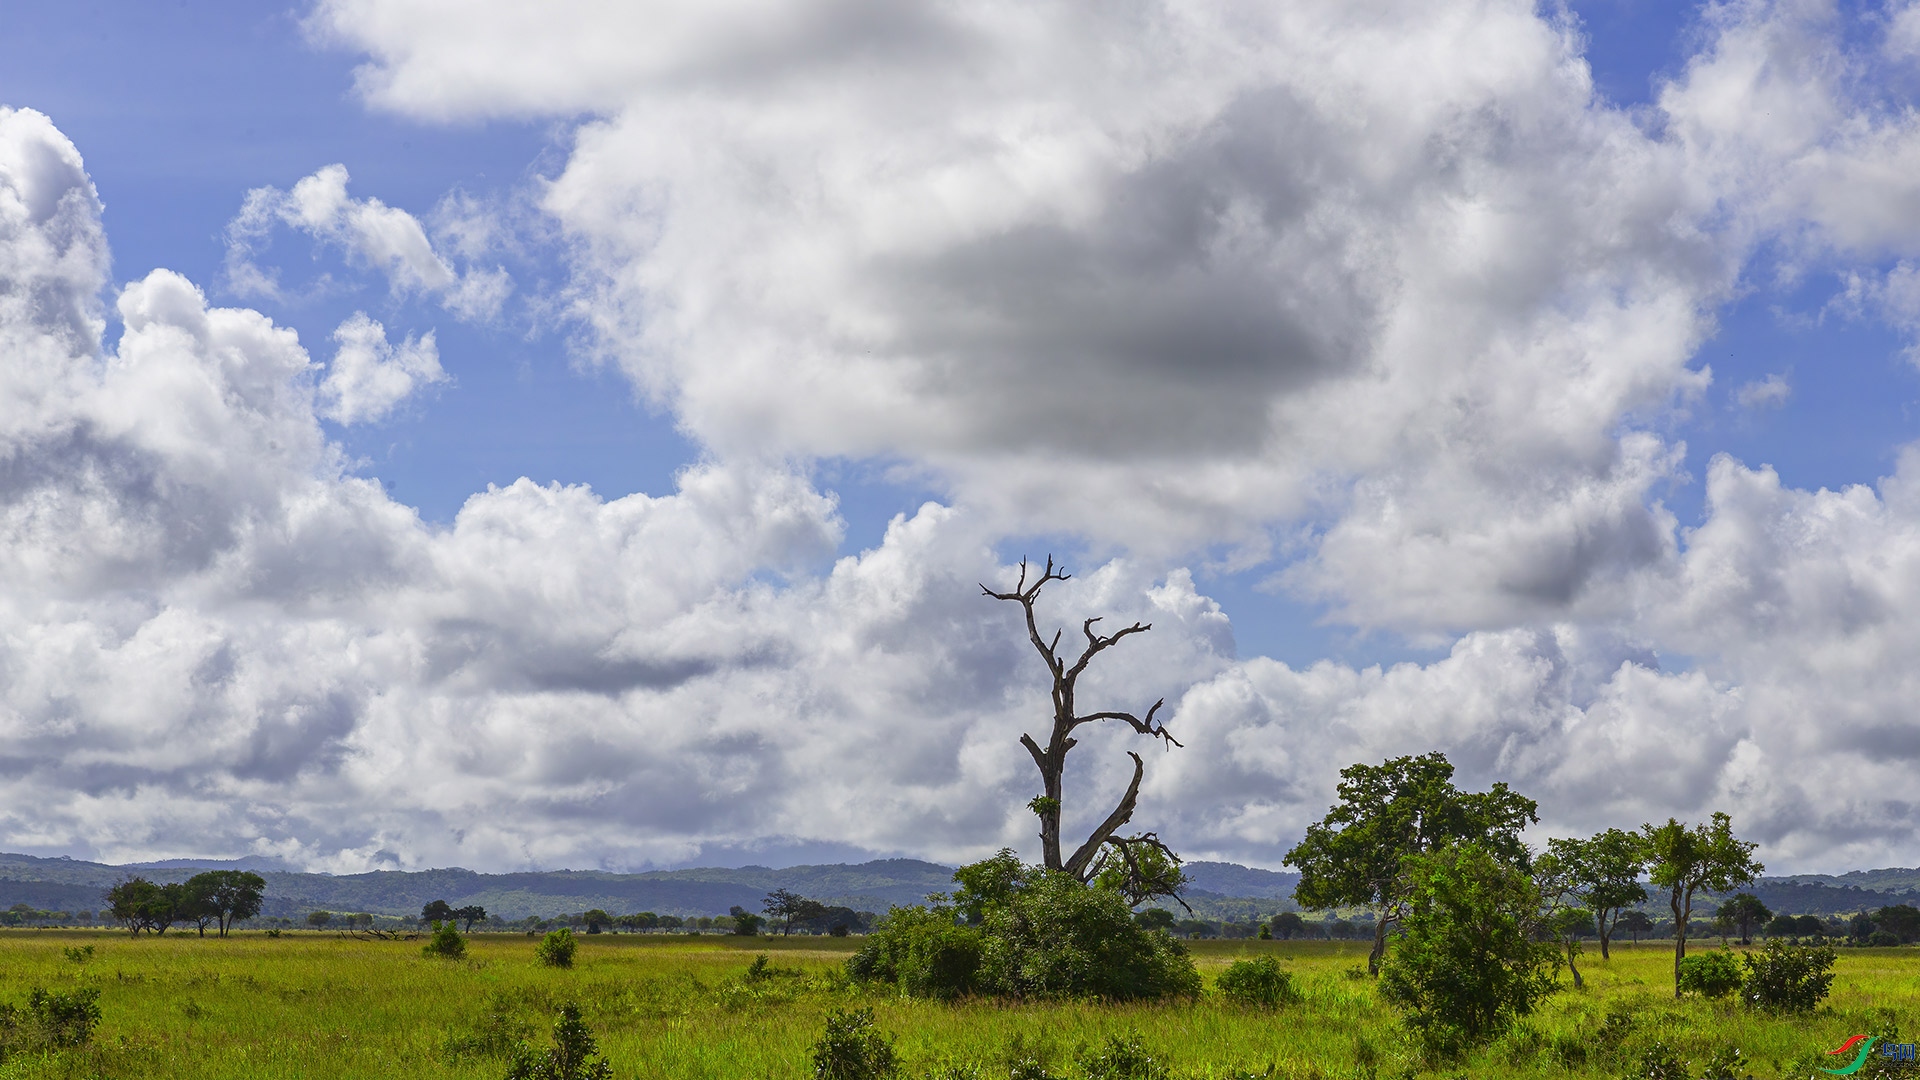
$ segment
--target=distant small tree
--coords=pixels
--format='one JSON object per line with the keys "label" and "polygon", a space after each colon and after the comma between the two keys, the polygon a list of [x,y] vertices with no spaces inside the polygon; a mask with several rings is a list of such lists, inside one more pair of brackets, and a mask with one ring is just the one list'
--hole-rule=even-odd
{"label": "distant small tree", "polygon": [[309,913],[306,917],[306,921],[314,930],[323,930],[333,919],[333,913],[323,910],[317,910]]}
{"label": "distant small tree", "polygon": [[733,921],[732,934],[739,936],[757,936],[764,920],[761,916],[748,912],[742,906],[736,905],[729,910]]}
{"label": "distant small tree", "polygon": [[1905,945],[1920,939],[1920,910],[1907,904],[1880,907],[1874,914],[1874,921],[1880,929],[1896,936]]}
{"label": "distant small tree", "polygon": [[1750,946],[1753,929],[1766,924],[1773,914],[1757,897],[1749,893],[1741,892],[1733,895],[1720,905],[1715,917],[1725,917],[1733,927],[1738,929],[1740,944]]}
{"label": "distant small tree", "polygon": [[1624,930],[1630,934],[1630,938],[1637,946],[1638,936],[1642,933],[1651,931],[1656,927],[1651,918],[1643,912],[1633,909],[1618,916],[1615,925],[1617,929]]}
{"label": "distant small tree", "polygon": [[662,918],[653,912],[640,912],[619,917],[619,923],[622,928],[634,932],[644,932],[660,927]]}
{"label": "distant small tree", "polygon": [[450,923],[456,921],[455,911],[445,899],[436,899],[423,906],[420,917],[422,921],[430,924],[436,922],[446,922]]}
{"label": "distant small tree", "polygon": [[765,898],[763,910],[781,930],[782,936],[788,936],[795,925],[807,923],[824,917],[827,911],[826,906],[816,901],[804,898],[786,889],[776,889]]}
{"label": "distant small tree", "polygon": [[1274,916],[1271,922],[1271,929],[1274,936],[1283,940],[1306,936],[1309,930],[1306,921],[1298,912],[1284,912]]}
{"label": "distant small tree", "polygon": [[262,908],[266,883],[259,874],[236,870],[213,870],[194,875],[183,886],[187,901],[185,916],[198,924],[202,937],[207,924],[217,925],[218,936],[226,937],[235,923],[256,917]]}
{"label": "distant small tree", "polygon": [[454,910],[451,915],[462,922],[464,930],[470,933],[475,922],[485,921],[488,917],[486,910],[482,905],[469,905]]}
{"label": "distant small tree", "polygon": [[464,957],[466,950],[466,944],[451,921],[432,923],[433,932],[430,940],[422,948],[423,955],[431,958],[460,959]]}
{"label": "distant small tree", "polygon": [[175,920],[176,912],[184,898],[180,885],[159,885],[136,875],[120,882],[103,894],[113,918],[127,928],[134,937],[145,930],[161,936]]}
{"label": "distant small tree", "polygon": [[602,909],[591,909],[583,914],[581,918],[586,927],[588,934],[598,934],[615,923],[613,918]]}
{"label": "distant small tree", "polygon": [[1158,930],[1171,931],[1175,925],[1175,918],[1172,913],[1162,908],[1151,908],[1134,915],[1134,921],[1141,927],[1148,930]]}
{"label": "distant small tree", "polygon": [[1765,867],[1751,856],[1758,844],[1740,840],[1732,834],[1730,816],[1716,811],[1709,823],[1698,824],[1690,829],[1671,818],[1663,826],[1643,825],[1652,882],[1669,890],[1669,902],[1674,918],[1674,963],[1675,997],[1679,997],[1680,960],[1684,959],[1693,899],[1699,889],[1722,893],[1752,881]]}
{"label": "distant small tree", "polygon": [[577,947],[577,942],[570,928],[561,927],[546,934],[536,951],[536,955],[542,964],[562,968],[572,968]]}

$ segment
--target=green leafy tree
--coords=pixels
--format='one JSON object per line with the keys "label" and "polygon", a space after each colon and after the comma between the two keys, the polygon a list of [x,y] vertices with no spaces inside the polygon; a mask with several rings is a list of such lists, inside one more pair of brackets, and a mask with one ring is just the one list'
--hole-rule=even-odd
{"label": "green leafy tree", "polygon": [[1272,932],[1274,936],[1284,940],[1308,936],[1309,928],[1305,919],[1298,912],[1284,912],[1274,916],[1271,922]]}
{"label": "green leafy tree", "polygon": [[987,859],[960,867],[953,875],[953,880],[961,886],[953,896],[954,906],[963,920],[972,925],[982,924],[989,910],[1005,906],[1016,890],[1026,883],[1029,871],[1011,848],[1004,848]]}
{"label": "green leafy tree", "polygon": [[1674,918],[1674,962],[1675,996],[1679,996],[1680,961],[1684,959],[1694,896],[1700,889],[1722,893],[1752,882],[1765,868],[1751,856],[1758,844],[1737,839],[1732,833],[1730,816],[1716,811],[1710,822],[1688,827],[1671,818],[1664,825],[1643,825],[1652,882],[1668,890],[1669,902]]}
{"label": "green leafy tree", "polygon": [[179,883],[157,884],[142,877],[135,876],[118,883],[104,894],[113,919],[127,928],[134,937],[145,931],[160,936],[177,920],[187,898],[184,888]]}
{"label": "green leafy tree", "polygon": [[1617,917],[1615,923],[1615,929],[1628,932],[1632,941],[1637,945],[1638,935],[1656,929],[1653,920],[1643,912],[1638,910],[1630,910]]}
{"label": "green leafy tree", "polygon": [[592,909],[582,914],[581,919],[587,929],[587,934],[598,934],[614,925],[614,918],[602,909]]}
{"label": "green leafy tree", "polygon": [[1716,912],[1716,920],[1724,918],[1732,929],[1737,930],[1741,945],[1750,945],[1754,929],[1765,925],[1773,914],[1760,899],[1749,893],[1741,892],[1735,894],[1720,904]]}
{"label": "green leafy tree", "polygon": [[[1138,753],[1128,752],[1134,763],[1133,778],[1116,806],[1071,854],[1063,854],[1061,830],[1067,753],[1080,742],[1074,733],[1088,723],[1112,721],[1127,724],[1136,734],[1162,740],[1169,747],[1180,745],[1156,717],[1165,700],[1156,701],[1143,718],[1125,711],[1078,712],[1078,680],[1097,656],[1132,635],[1150,631],[1151,625],[1137,622],[1108,636],[1093,631],[1099,617],[1082,620],[1086,644],[1076,657],[1060,652],[1062,631],[1056,630],[1050,641],[1042,634],[1034,605],[1047,583],[1071,579],[1048,557],[1044,570],[1033,581],[1027,561],[1022,559],[1018,581],[1012,591],[998,592],[981,585],[986,597],[1020,604],[1030,642],[1045,664],[1051,679],[1052,720],[1044,749],[1029,733],[1019,739],[1040,771],[1043,792],[1027,804],[1039,818],[1044,870],[1067,873],[1084,884],[1106,869],[1122,876],[1133,867],[1163,868],[1168,859],[1177,867],[1179,859],[1151,832],[1129,837],[1118,834],[1132,819],[1145,766]],[[1172,880],[1177,887],[1178,874],[1171,880],[1163,876],[1126,882],[1115,891],[1144,898]],[[1156,850],[1163,859],[1150,863],[1144,853],[1148,849]]]}
{"label": "green leafy tree", "polygon": [[1834,976],[1831,969],[1837,958],[1832,947],[1795,945],[1775,940],[1769,942],[1761,949],[1748,952],[1741,958],[1744,967],[1743,998],[1751,1007],[1784,1012],[1810,1012],[1827,996]]}
{"label": "green leafy tree", "polygon": [[765,898],[762,910],[780,927],[782,936],[788,936],[796,925],[809,924],[825,918],[829,910],[823,903],[805,898],[786,889],[776,889]]}
{"label": "green leafy tree", "polygon": [[485,907],[478,905],[469,905],[453,910],[452,917],[462,922],[464,930],[470,933],[475,922],[485,921],[488,917]]}
{"label": "green leafy tree", "polygon": [[1202,981],[1185,949],[1168,934],[1146,930],[1135,923],[1124,897],[1113,891],[1087,887],[1068,874],[1037,869],[1004,906],[990,911],[984,925],[986,936],[981,967],[983,984],[993,992],[1017,998],[1086,997],[1120,1000],[1196,997]]}
{"label": "green leafy tree", "polygon": [[1456,1053],[1502,1034],[1515,1018],[1529,1014],[1539,998],[1551,991],[1556,948],[1551,944],[1533,940],[1529,924],[1541,900],[1528,872],[1486,844],[1470,840],[1405,859],[1406,913],[1401,924],[1401,937],[1385,967],[1380,986],[1383,998],[1407,1012],[1409,1022],[1429,1048],[1442,1053]]}
{"label": "green leafy tree", "polygon": [[266,881],[257,873],[235,870],[214,870],[195,875],[184,884],[197,902],[210,908],[220,936],[226,937],[235,923],[256,917],[262,909]]}
{"label": "green leafy tree", "polygon": [[1882,930],[1894,935],[1905,945],[1920,939],[1920,910],[1907,904],[1880,907],[1873,915],[1874,922]]}
{"label": "green leafy tree", "polygon": [[306,917],[306,921],[314,930],[323,930],[333,919],[333,913],[323,910],[310,911]]}
{"label": "green leafy tree", "polygon": [[179,901],[174,913],[177,920],[195,925],[200,937],[204,937],[206,928],[219,922],[220,912],[210,883],[203,876],[198,875],[179,885]]}
{"label": "green leafy tree", "polygon": [[1171,931],[1175,924],[1175,919],[1172,913],[1163,908],[1152,908],[1135,914],[1135,922],[1145,929],[1154,930]]}
{"label": "green leafy tree", "polygon": [[733,921],[732,934],[739,936],[746,936],[750,937],[758,935],[764,920],[761,916],[748,912],[742,906],[736,905],[730,909],[730,915]]}
{"label": "green leafy tree", "polygon": [[1646,902],[1648,896],[1641,879],[1647,869],[1644,841],[1638,834],[1616,828],[1610,828],[1587,839],[1555,839],[1548,842],[1548,853],[1563,861],[1569,872],[1569,883],[1580,904],[1594,913],[1602,960],[1610,959],[1610,942],[1623,912],[1630,907]]}
{"label": "green leafy tree", "polygon": [[455,911],[445,899],[436,899],[423,906],[421,913],[421,920],[430,924],[436,922],[452,922],[456,921]]}
{"label": "green leafy tree", "polygon": [[1306,908],[1327,909],[1345,905],[1372,905],[1378,911],[1368,971],[1378,974],[1390,926],[1404,914],[1408,891],[1406,861],[1451,844],[1473,841],[1509,864],[1524,866],[1529,858],[1518,834],[1537,819],[1537,804],[1498,782],[1486,793],[1463,793],[1450,782],[1454,769],[1442,753],[1391,759],[1378,766],[1356,764],[1342,770],[1338,802],[1321,821],[1308,827],[1305,837],[1282,860],[1302,873],[1294,898]]}

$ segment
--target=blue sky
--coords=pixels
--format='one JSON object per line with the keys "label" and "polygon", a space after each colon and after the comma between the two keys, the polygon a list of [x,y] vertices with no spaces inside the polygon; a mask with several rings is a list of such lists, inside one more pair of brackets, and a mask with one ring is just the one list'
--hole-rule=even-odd
{"label": "blue sky", "polygon": [[[1532,771],[1584,810],[1743,805],[1789,859],[1835,850],[1920,859],[1884,807],[1813,811],[1750,756],[1791,758],[1813,736],[1789,717],[1900,661],[1905,640],[1848,640],[1851,660],[1766,691],[1778,655],[1825,655],[1833,643],[1729,628],[1904,611],[1859,566],[1904,566],[1894,498],[1849,509],[1891,533],[1870,539],[1817,496],[1893,476],[1920,426],[1902,221],[1906,4],[1744,3],[1708,11],[1646,0],[1490,5],[1461,16],[1468,45],[1445,45],[1439,16],[1349,25],[1313,4],[1265,24],[1236,47],[1201,15],[1164,32],[1217,67],[1187,69],[1127,26],[1090,26],[1115,45],[1074,53],[1052,74],[1020,65],[1075,18],[1053,10],[1031,28],[995,6],[963,33],[929,15],[833,23],[829,5],[561,9],[532,29],[506,6],[438,27],[413,0],[342,0],[278,10],[223,4],[25,4],[0,40],[0,104],[41,112],[86,161],[113,266],[104,296],[165,266],[199,287],[213,306],[251,309],[293,328],[313,365],[295,384],[327,398],[337,331],[358,313],[388,342],[432,333],[445,380],[422,375],[371,421],[322,406],[290,422],[331,446],[289,476],[377,480],[387,502],[423,521],[386,547],[441,569],[405,616],[360,599],[325,616],[351,656],[402,637],[424,658],[468,648],[672,668],[670,643],[726,639],[662,695],[694,695],[717,731],[771,663],[796,701],[861,700],[864,692],[805,675],[807,650],[785,637],[839,589],[943,551],[956,580],[1064,551],[1090,576],[1070,599],[1180,621],[1159,673],[1226,745],[1257,728],[1283,745],[1345,730],[1328,754],[1454,747],[1475,777]],[[472,645],[491,618],[451,583],[463,555],[455,516],[490,485],[590,485],[600,525],[552,526],[528,579],[600,574],[627,558],[693,591],[656,604],[641,579],[595,579],[637,607],[548,637]],[[382,709],[481,716],[509,744],[572,706],[510,688],[399,685],[360,660],[227,709],[234,740],[272,746],[257,701],[345,701],[342,728],[287,739],[315,753],[274,782],[316,781],[416,722],[372,720]],[[314,835],[260,821],[297,812],[251,788],[202,811],[225,822],[221,852],[173,850],[170,834],[107,835],[87,822],[17,812],[41,851],[228,854],[250,849],[358,865],[452,857],[469,848],[397,811]],[[573,779],[540,798],[621,801],[653,840],[595,858],[635,866],[699,853],[844,849],[946,854],[1020,835],[987,811],[944,820],[922,842],[881,831],[790,834],[756,819],[679,824],[653,797]],[[477,316],[433,288],[400,286],[347,232],[297,228],[289,193],[335,163],[351,173],[345,205],[402,210],[432,238],[444,266],[512,281],[504,301]],[[1698,776],[1664,794],[1563,777],[1544,731],[1608,722],[1657,725],[1681,697],[1702,720]],[[235,628],[233,611],[278,611],[292,635],[337,582],[304,593],[211,601],[194,585],[64,586],[62,595],[202,613],[231,657],[273,652]],[[1326,783],[1276,779],[1248,760],[1228,770],[1293,793],[1252,814],[1182,808],[1196,844],[1219,856],[1269,862]],[[680,487],[683,472],[755,491],[746,517],[662,528],[680,547],[571,554],[559,538],[704,503]],[[1301,104],[1325,89],[1370,103],[1407,94],[1379,52],[1426,57],[1434,95],[1456,94],[1428,130],[1386,105],[1368,123]],[[946,719],[927,758],[960,769],[974,738],[1013,720],[938,681],[890,690]],[[552,838],[543,813],[480,841],[469,863],[527,865],[588,856]],[[1368,667],[1479,703],[1408,735]],[[1269,231],[1190,251],[1167,223],[1228,205],[1264,205]],[[234,226],[251,191],[278,207],[249,255],[278,292],[235,281]],[[686,700],[594,699],[633,747]],[[1299,75],[1284,68],[1303,34],[1353,48],[1354,64]],[[928,671],[1010,672],[1018,653],[929,655]],[[1857,726],[1904,746],[1901,723],[1856,700]],[[1743,615],[1709,583],[1774,581]],[[1532,696],[1468,669],[1552,671]],[[482,806],[511,788],[477,780],[445,797]],[[1508,253],[1473,254],[1475,230],[1529,240]],[[456,252],[459,204],[493,232]],[[1800,613],[1824,566],[1850,583]],[[55,640],[51,615],[21,615],[23,640]],[[602,58],[596,39],[638,34],[633,57]],[[1320,172],[1263,164],[1266,138]],[[934,603],[919,626],[985,617]],[[1818,101],[1800,128],[1768,101]],[[474,522],[530,494],[476,502]],[[73,750],[48,751],[49,776],[74,767]]]}

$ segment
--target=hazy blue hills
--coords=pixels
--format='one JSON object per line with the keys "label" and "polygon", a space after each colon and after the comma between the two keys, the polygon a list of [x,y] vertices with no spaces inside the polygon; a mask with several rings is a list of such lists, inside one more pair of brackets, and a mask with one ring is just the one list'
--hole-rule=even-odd
{"label": "hazy blue hills", "polygon": [[[779,887],[830,904],[883,913],[891,905],[921,903],[929,893],[950,891],[952,868],[913,859],[887,859],[858,864],[690,869],[624,874],[596,871],[562,871],[485,874],[459,868],[332,875],[299,872],[273,859],[209,860],[176,859],[117,866],[72,859],[0,854],[0,910],[18,903],[49,911],[98,910],[106,888],[135,873],[157,881],[180,881],[203,869],[245,869],[260,873],[267,883],[265,916],[298,917],[313,909],[411,916],[432,900],[443,899],[457,907],[475,903],[502,917],[548,916],[597,908],[618,914],[640,911],[687,916],[723,914],[736,905],[758,912],[765,894]],[[1920,902],[1920,869],[1891,868],[1842,874],[1763,878],[1750,889],[1777,913],[1843,914],[1894,903]],[[1186,899],[1200,918],[1249,920],[1296,908],[1290,897],[1299,875],[1218,862],[1196,861],[1185,864],[1191,884]],[[1666,908],[1657,895],[1647,909],[1658,917]]]}

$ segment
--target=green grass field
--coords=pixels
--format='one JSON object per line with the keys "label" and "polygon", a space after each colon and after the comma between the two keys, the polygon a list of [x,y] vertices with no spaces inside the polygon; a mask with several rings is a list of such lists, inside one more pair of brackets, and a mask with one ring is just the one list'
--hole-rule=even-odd
{"label": "green grass field", "polygon": [[[16,1055],[0,1065],[0,1080],[29,1077],[338,1078],[500,1078],[507,1065],[502,1050],[523,1033],[544,1044],[555,1003],[579,1001],[618,1077],[718,1078],[807,1076],[809,1050],[830,1007],[871,1005],[913,1077],[976,1066],[980,1077],[1006,1078],[1012,1057],[1037,1056],[1055,1076],[1078,1077],[1077,1061],[1111,1035],[1134,1036],[1177,1077],[1224,1077],[1250,1072],[1308,1080],[1392,1080],[1419,1072],[1443,1076],[1629,1076],[1647,1045],[1664,1040],[1699,1074],[1714,1051],[1737,1045],[1754,1075],[1803,1077],[1849,1034],[1920,1031],[1920,949],[1843,950],[1828,1005],[1807,1018],[1756,1016],[1732,1005],[1671,998],[1670,953],[1664,943],[1622,948],[1609,964],[1585,957],[1586,990],[1565,989],[1511,1036],[1461,1062],[1425,1070],[1395,1015],[1376,1000],[1372,982],[1358,975],[1364,943],[1223,941],[1192,943],[1208,982],[1235,958],[1269,952],[1284,959],[1304,997],[1297,1006],[1263,1014],[1218,1003],[1134,1006],[912,1002],[847,986],[839,966],[858,940],[608,935],[584,937],[572,971],[537,966],[533,938],[476,934],[466,962],[424,959],[418,943],[366,941],[330,934],[141,937],[108,932],[12,931],[0,933],[0,1000],[23,1002],[30,987],[98,986],[103,1017],[91,1046],[40,1056]],[[749,983],[743,973],[762,950],[787,974]],[[90,943],[97,951],[85,964],[66,959],[64,948]]]}

